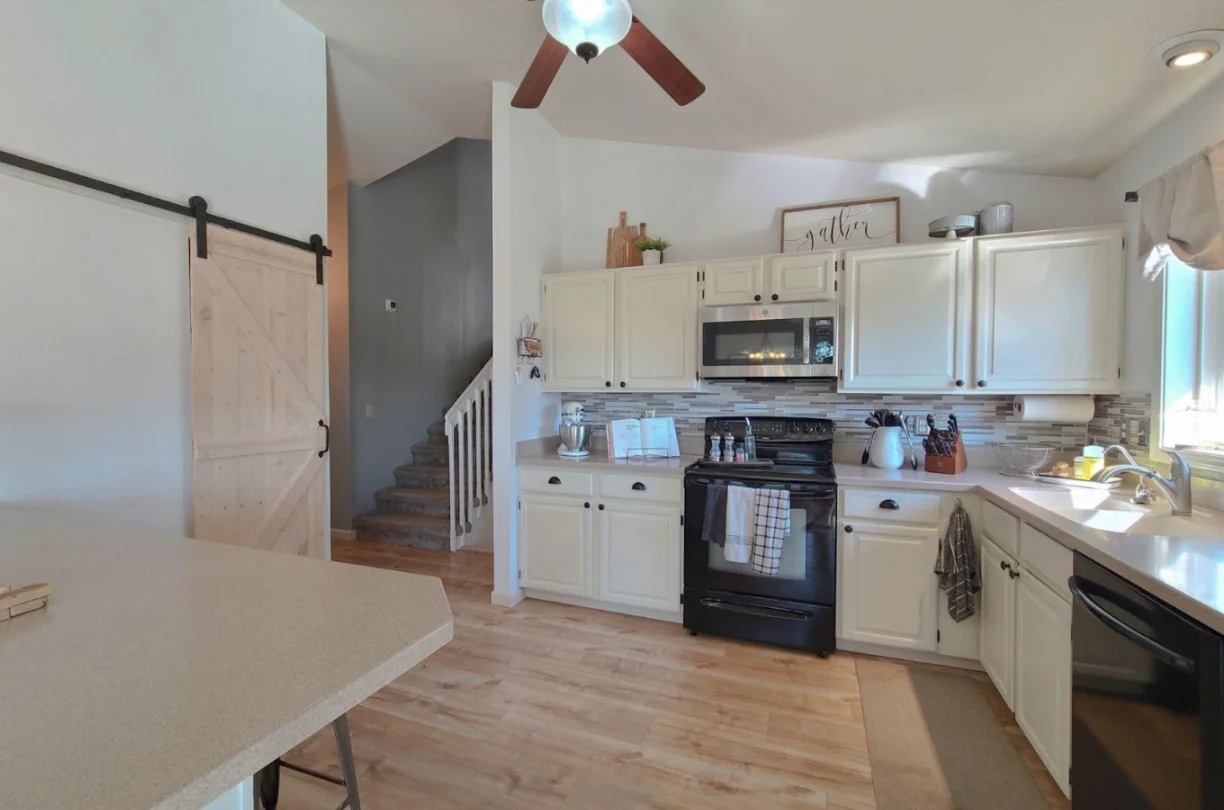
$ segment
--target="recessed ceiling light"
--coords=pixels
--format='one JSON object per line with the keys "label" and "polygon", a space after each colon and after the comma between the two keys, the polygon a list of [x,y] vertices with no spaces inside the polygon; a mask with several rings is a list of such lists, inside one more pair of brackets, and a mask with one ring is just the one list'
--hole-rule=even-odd
{"label": "recessed ceiling light", "polygon": [[1217,43],[1207,40],[1198,40],[1185,43],[1170,49],[1164,55],[1164,59],[1167,66],[1173,68],[1187,68],[1201,64],[1211,59],[1219,49]]}
{"label": "recessed ceiling light", "polygon": [[1165,67],[1182,70],[1208,62],[1219,52],[1224,44],[1224,31],[1216,30],[1201,30],[1183,34],[1165,41],[1151,51],[1150,57]]}

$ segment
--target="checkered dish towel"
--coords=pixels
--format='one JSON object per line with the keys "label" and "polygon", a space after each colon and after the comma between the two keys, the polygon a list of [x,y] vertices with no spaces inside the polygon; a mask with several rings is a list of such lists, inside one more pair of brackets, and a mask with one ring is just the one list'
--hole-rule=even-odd
{"label": "checkered dish towel", "polygon": [[758,490],[755,529],[753,540],[751,565],[755,573],[772,576],[778,573],[784,540],[791,531],[790,491],[786,490],[768,489]]}
{"label": "checkered dish towel", "polygon": [[952,619],[959,623],[975,614],[974,595],[982,589],[970,519],[959,498],[950,519],[948,529],[940,544],[939,553],[934,571],[939,577],[940,588],[948,595],[948,612]]}

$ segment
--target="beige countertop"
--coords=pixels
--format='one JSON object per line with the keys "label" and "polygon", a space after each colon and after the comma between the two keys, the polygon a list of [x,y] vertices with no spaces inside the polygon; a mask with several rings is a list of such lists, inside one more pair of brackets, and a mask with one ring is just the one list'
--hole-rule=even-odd
{"label": "beige countertop", "polygon": [[117,532],[50,515],[0,508],[0,581],[10,585],[49,581],[55,590],[47,608],[0,623],[0,800],[5,810],[94,810],[199,809],[436,651],[453,637],[452,614],[438,578],[306,559],[174,537]]}
{"label": "beige countertop", "polygon": [[681,455],[673,458],[642,461],[634,461],[623,459],[610,459],[606,453],[606,449],[593,449],[590,455],[582,458],[559,457],[555,451],[541,448],[533,448],[519,452],[516,462],[519,467],[561,468],[573,466],[596,472],[622,472],[645,473],[667,476],[682,477],[686,467],[699,460],[701,455]]}
{"label": "beige countertop", "polygon": [[[1016,493],[1015,489],[1060,487],[1002,475],[995,471],[970,468],[960,475],[943,475],[905,469],[890,471],[850,464],[836,464],[837,484],[848,487],[873,486],[889,489],[916,489],[951,492],[974,492],[1033,526],[1068,548],[1086,556],[1224,635],[1224,535],[1214,538],[1188,538],[1118,533],[1091,528],[1037,505]],[[1216,512],[1195,508],[1195,512],[1213,520],[1221,518]],[[1167,512],[1167,504],[1158,499],[1153,510]]]}

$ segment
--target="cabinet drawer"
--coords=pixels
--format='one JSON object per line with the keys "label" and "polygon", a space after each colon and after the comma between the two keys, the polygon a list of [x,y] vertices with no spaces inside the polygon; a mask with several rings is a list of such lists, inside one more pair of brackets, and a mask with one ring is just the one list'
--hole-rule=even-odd
{"label": "cabinet drawer", "polygon": [[983,506],[983,529],[986,535],[1000,547],[1014,555],[1018,554],[1019,548],[1019,541],[1020,523],[1018,519],[991,503],[985,502]]}
{"label": "cabinet drawer", "polygon": [[941,497],[937,494],[845,488],[843,501],[844,511],[843,517],[935,526],[939,525]]}
{"label": "cabinet drawer", "polygon": [[646,501],[678,506],[683,506],[683,482],[682,478],[626,475],[605,473],[599,476],[598,493],[601,498],[634,501]]}
{"label": "cabinet drawer", "polygon": [[593,474],[586,472],[532,468],[526,468],[519,471],[519,490],[559,495],[590,496],[593,492]]}
{"label": "cabinet drawer", "polygon": [[1020,555],[1024,566],[1042,578],[1064,600],[1069,602],[1071,597],[1067,582],[1073,572],[1073,555],[1071,551],[1054,540],[1026,523],[1022,523],[1020,529]]}

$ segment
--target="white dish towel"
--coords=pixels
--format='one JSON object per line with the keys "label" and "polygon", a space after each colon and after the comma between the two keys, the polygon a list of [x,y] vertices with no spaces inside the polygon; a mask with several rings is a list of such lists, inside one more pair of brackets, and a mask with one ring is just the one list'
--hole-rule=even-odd
{"label": "white dish towel", "polygon": [[756,528],[757,489],[733,485],[727,487],[726,517],[724,557],[727,562],[740,563],[750,563]]}

